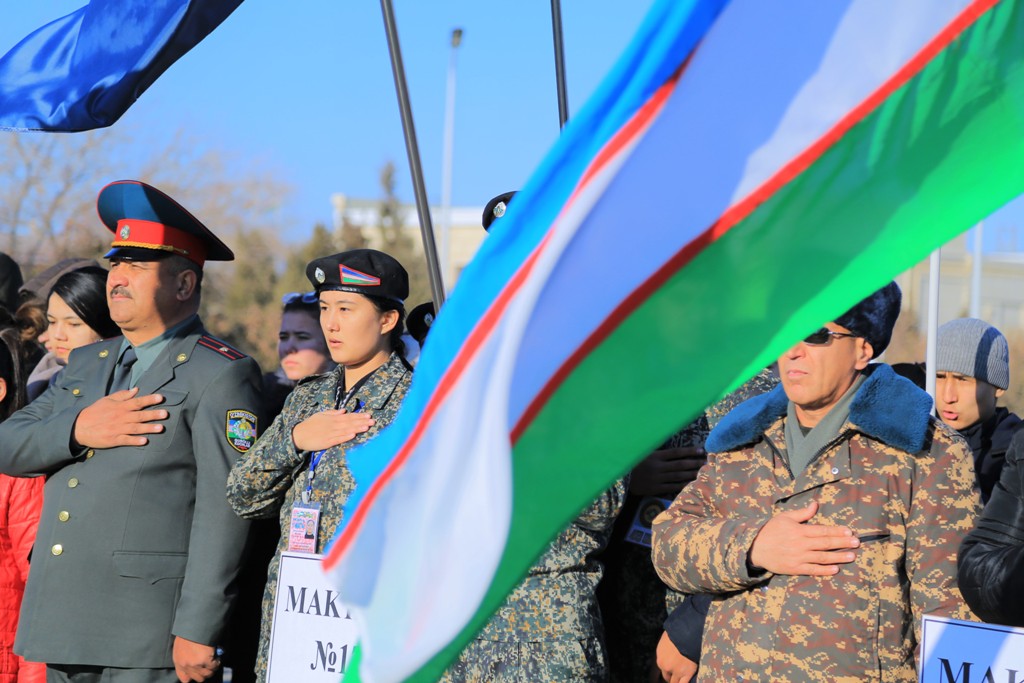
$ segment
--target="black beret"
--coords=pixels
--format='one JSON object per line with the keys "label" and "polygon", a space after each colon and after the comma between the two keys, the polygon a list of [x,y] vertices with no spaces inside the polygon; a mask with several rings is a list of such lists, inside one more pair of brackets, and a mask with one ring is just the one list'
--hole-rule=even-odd
{"label": "black beret", "polygon": [[841,316],[835,319],[834,323],[865,339],[872,345],[873,357],[879,356],[889,345],[893,329],[900,312],[902,295],[899,287],[895,282],[891,282],[858,303]]}
{"label": "black beret", "polygon": [[433,302],[427,302],[419,305],[412,309],[409,314],[406,321],[406,326],[409,332],[418,343],[422,345],[433,323],[435,316],[435,311]]}
{"label": "black beret", "polygon": [[385,298],[403,304],[409,293],[408,274],[402,265],[388,254],[372,249],[356,249],[315,259],[306,266],[306,275],[317,292],[326,291],[345,291]]}
{"label": "black beret", "polygon": [[516,191],[511,191],[499,195],[491,199],[485,206],[482,216],[482,226],[488,231],[492,223],[495,219],[503,216],[511,199],[516,193]]}

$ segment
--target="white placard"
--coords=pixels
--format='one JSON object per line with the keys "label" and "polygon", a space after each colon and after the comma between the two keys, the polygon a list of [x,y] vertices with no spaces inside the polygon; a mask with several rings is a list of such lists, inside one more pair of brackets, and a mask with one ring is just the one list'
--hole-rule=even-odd
{"label": "white placard", "polygon": [[1024,683],[1024,629],[985,623],[970,622],[925,615],[922,625],[922,638],[920,683]]}
{"label": "white placard", "polygon": [[342,677],[351,658],[356,639],[355,625],[344,606],[339,602],[337,591],[324,574],[321,567],[322,555],[284,552],[280,561],[269,650],[267,683],[337,683]]}

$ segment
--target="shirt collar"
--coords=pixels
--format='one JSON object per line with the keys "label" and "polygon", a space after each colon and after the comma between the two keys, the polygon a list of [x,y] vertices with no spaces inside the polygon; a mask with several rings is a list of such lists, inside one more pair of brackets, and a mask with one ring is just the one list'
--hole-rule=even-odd
{"label": "shirt collar", "polygon": [[[195,322],[199,314],[193,314],[184,320],[167,329],[164,333],[144,343],[134,347],[138,360],[136,364],[138,372],[133,366],[133,380],[152,364],[175,336],[182,330]],[[131,345],[125,337],[122,341],[118,354],[118,363],[126,350]]]}

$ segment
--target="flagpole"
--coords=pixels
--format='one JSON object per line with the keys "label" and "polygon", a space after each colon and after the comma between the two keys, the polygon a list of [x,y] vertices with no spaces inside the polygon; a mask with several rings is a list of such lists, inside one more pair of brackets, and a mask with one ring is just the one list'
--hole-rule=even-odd
{"label": "flagpole", "polygon": [[560,0],[551,0],[551,6],[555,61],[558,104],[560,128],[564,128],[569,118],[565,68],[564,59],[564,43],[561,17]]}
{"label": "flagpole", "polygon": [[974,229],[974,241],[972,253],[971,287],[969,316],[977,319],[981,318],[980,308],[982,273],[982,253],[983,223],[979,222]]}
{"label": "flagpole", "polygon": [[926,358],[925,362],[926,378],[926,391],[933,399],[933,415],[935,411],[936,383],[937,367],[937,335],[939,311],[939,297],[941,258],[941,246],[931,253],[929,261],[928,302],[926,329]]}
{"label": "flagpole", "polygon": [[445,300],[443,280],[439,264],[433,229],[425,187],[406,80],[392,4],[391,0],[381,0],[381,4],[396,90],[411,173],[423,243],[427,264],[435,310],[439,311]]}

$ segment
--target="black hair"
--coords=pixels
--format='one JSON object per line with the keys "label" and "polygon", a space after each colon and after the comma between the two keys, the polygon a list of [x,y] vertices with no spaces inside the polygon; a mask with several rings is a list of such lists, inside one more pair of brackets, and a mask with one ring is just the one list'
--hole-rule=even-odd
{"label": "black hair", "polygon": [[51,290],[51,294],[57,295],[84,323],[101,337],[105,339],[117,336],[121,333],[117,325],[111,320],[106,295],[106,285],[107,271],[99,267],[88,267],[66,273],[57,280]]}
{"label": "black hair", "polygon": [[369,295],[364,295],[374,306],[378,313],[382,313],[393,310],[398,312],[399,317],[394,327],[389,334],[388,340],[391,347],[392,351],[398,354],[404,362],[406,359],[406,352],[405,343],[402,337],[404,333],[404,325],[406,314],[404,304],[395,300],[387,298]]}
{"label": "black hair", "polygon": [[25,370],[19,330],[13,326],[0,329],[0,377],[5,381],[7,391],[6,395],[0,403],[0,422],[4,421],[12,414],[27,404]]}
{"label": "black hair", "polygon": [[178,254],[167,253],[167,256],[159,260],[166,260],[171,273],[176,276],[187,270],[192,271],[196,276],[196,281],[194,297],[197,301],[201,294],[203,278],[203,270],[201,266],[187,258]]}

